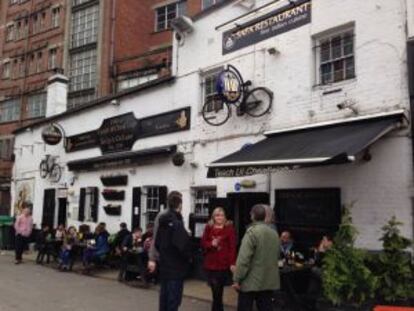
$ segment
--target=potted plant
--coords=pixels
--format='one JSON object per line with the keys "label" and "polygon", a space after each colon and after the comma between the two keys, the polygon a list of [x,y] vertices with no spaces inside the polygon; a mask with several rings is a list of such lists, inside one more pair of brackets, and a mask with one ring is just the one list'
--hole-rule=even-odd
{"label": "potted plant", "polygon": [[107,176],[101,176],[100,178],[104,186],[123,186],[127,185],[128,181],[128,176],[126,175],[109,175]]}
{"label": "potted plant", "polygon": [[109,204],[104,206],[104,209],[107,215],[116,216],[120,216],[121,214],[121,205],[115,205]]}
{"label": "potted plant", "polygon": [[412,245],[412,241],[402,236],[399,227],[403,224],[393,216],[382,228],[383,234],[379,241],[382,241],[383,251],[375,257],[373,266],[374,272],[378,276],[379,285],[377,291],[377,296],[381,304],[396,306],[404,306],[410,305],[410,299],[414,299],[414,275],[411,264],[410,255],[407,249]]}
{"label": "potted plant", "polygon": [[105,199],[105,200],[112,201],[121,201],[125,199],[125,191],[123,190],[105,189],[102,192],[102,194]]}
{"label": "potted plant", "polygon": [[377,279],[368,268],[364,261],[366,254],[361,250],[355,248],[354,243],[357,235],[357,231],[352,223],[352,218],[350,209],[353,204],[349,207],[345,207],[343,211],[342,220],[338,231],[335,237],[333,246],[327,253],[324,258],[323,274],[322,275],[324,296],[329,301],[322,307],[326,310],[372,310],[368,300],[373,299],[378,285]]}

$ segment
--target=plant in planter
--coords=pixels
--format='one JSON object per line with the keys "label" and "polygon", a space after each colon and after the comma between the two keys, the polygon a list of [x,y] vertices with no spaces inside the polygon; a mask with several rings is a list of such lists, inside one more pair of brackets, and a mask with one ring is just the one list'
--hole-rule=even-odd
{"label": "plant in planter", "polygon": [[379,299],[384,302],[395,304],[403,304],[411,298],[414,298],[414,277],[409,256],[408,249],[412,244],[412,241],[402,236],[399,228],[402,224],[394,215],[382,229],[383,234],[380,240],[383,244],[383,252],[376,257],[376,261],[374,265],[375,269],[375,273],[378,277],[379,281],[379,285],[377,293]]}
{"label": "plant in planter", "polygon": [[108,204],[103,207],[107,215],[116,216],[117,216],[121,215],[121,205],[116,205]]}
{"label": "plant in planter", "polygon": [[102,194],[105,199],[106,200],[110,201],[111,200],[117,200],[121,201],[125,199],[125,191],[121,190],[108,189],[104,189],[102,193]]}
{"label": "plant in planter", "polygon": [[341,224],[335,237],[333,246],[327,253],[324,258],[324,266],[322,278],[324,294],[331,304],[337,307],[335,310],[348,310],[352,309],[359,310],[363,310],[362,305],[374,297],[378,282],[377,279],[367,267],[364,262],[365,254],[362,250],[356,249],[354,245],[355,240],[358,233],[352,223],[351,209],[353,204],[349,206],[344,207]]}
{"label": "plant in planter", "polygon": [[108,186],[124,186],[128,184],[128,176],[126,175],[110,175],[106,176],[102,176],[100,177],[103,184],[103,185]]}

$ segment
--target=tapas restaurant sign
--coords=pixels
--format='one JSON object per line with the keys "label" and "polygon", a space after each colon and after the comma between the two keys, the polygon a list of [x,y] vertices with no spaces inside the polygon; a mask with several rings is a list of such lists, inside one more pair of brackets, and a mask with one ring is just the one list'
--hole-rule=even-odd
{"label": "tapas restaurant sign", "polygon": [[127,151],[131,149],[136,140],[142,138],[161,135],[190,129],[190,117],[191,110],[189,106],[181,109],[137,120],[132,112],[110,118],[104,120],[100,128],[96,130],[72,136],[66,138],[66,152],[72,152],[91,148],[100,147],[103,154],[115,152]]}
{"label": "tapas restaurant sign", "polygon": [[258,18],[250,22],[243,24],[223,33],[223,44],[222,53],[224,55],[259,42],[275,36],[289,31],[307,24],[311,22],[311,18],[312,0],[297,0],[294,5],[290,4]]}

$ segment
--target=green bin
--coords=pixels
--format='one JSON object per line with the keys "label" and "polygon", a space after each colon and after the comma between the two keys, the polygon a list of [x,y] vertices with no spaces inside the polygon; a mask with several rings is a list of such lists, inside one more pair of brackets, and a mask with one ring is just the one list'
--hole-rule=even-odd
{"label": "green bin", "polygon": [[13,228],[14,218],[9,216],[0,216],[0,249],[3,250],[8,249],[12,249],[13,247],[14,242],[13,237]]}

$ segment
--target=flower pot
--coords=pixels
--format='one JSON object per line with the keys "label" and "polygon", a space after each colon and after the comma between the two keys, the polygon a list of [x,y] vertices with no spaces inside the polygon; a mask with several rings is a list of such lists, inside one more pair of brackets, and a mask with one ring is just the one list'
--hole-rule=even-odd
{"label": "flower pot", "polygon": [[103,196],[105,200],[110,201],[123,201],[125,198],[125,191],[121,190],[104,190],[102,193]]}
{"label": "flower pot", "polygon": [[113,205],[109,204],[109,205],[104,206],[104,209],[107,215],[114,216],[120,216],[121,214],[121,205]]}
{"label": "flower pot", "polygon": [[128,176],[126,175],[116,175],[114,176],[101,176],[100,178],[104,186],[123,186],[127,185],[128,181]]}

